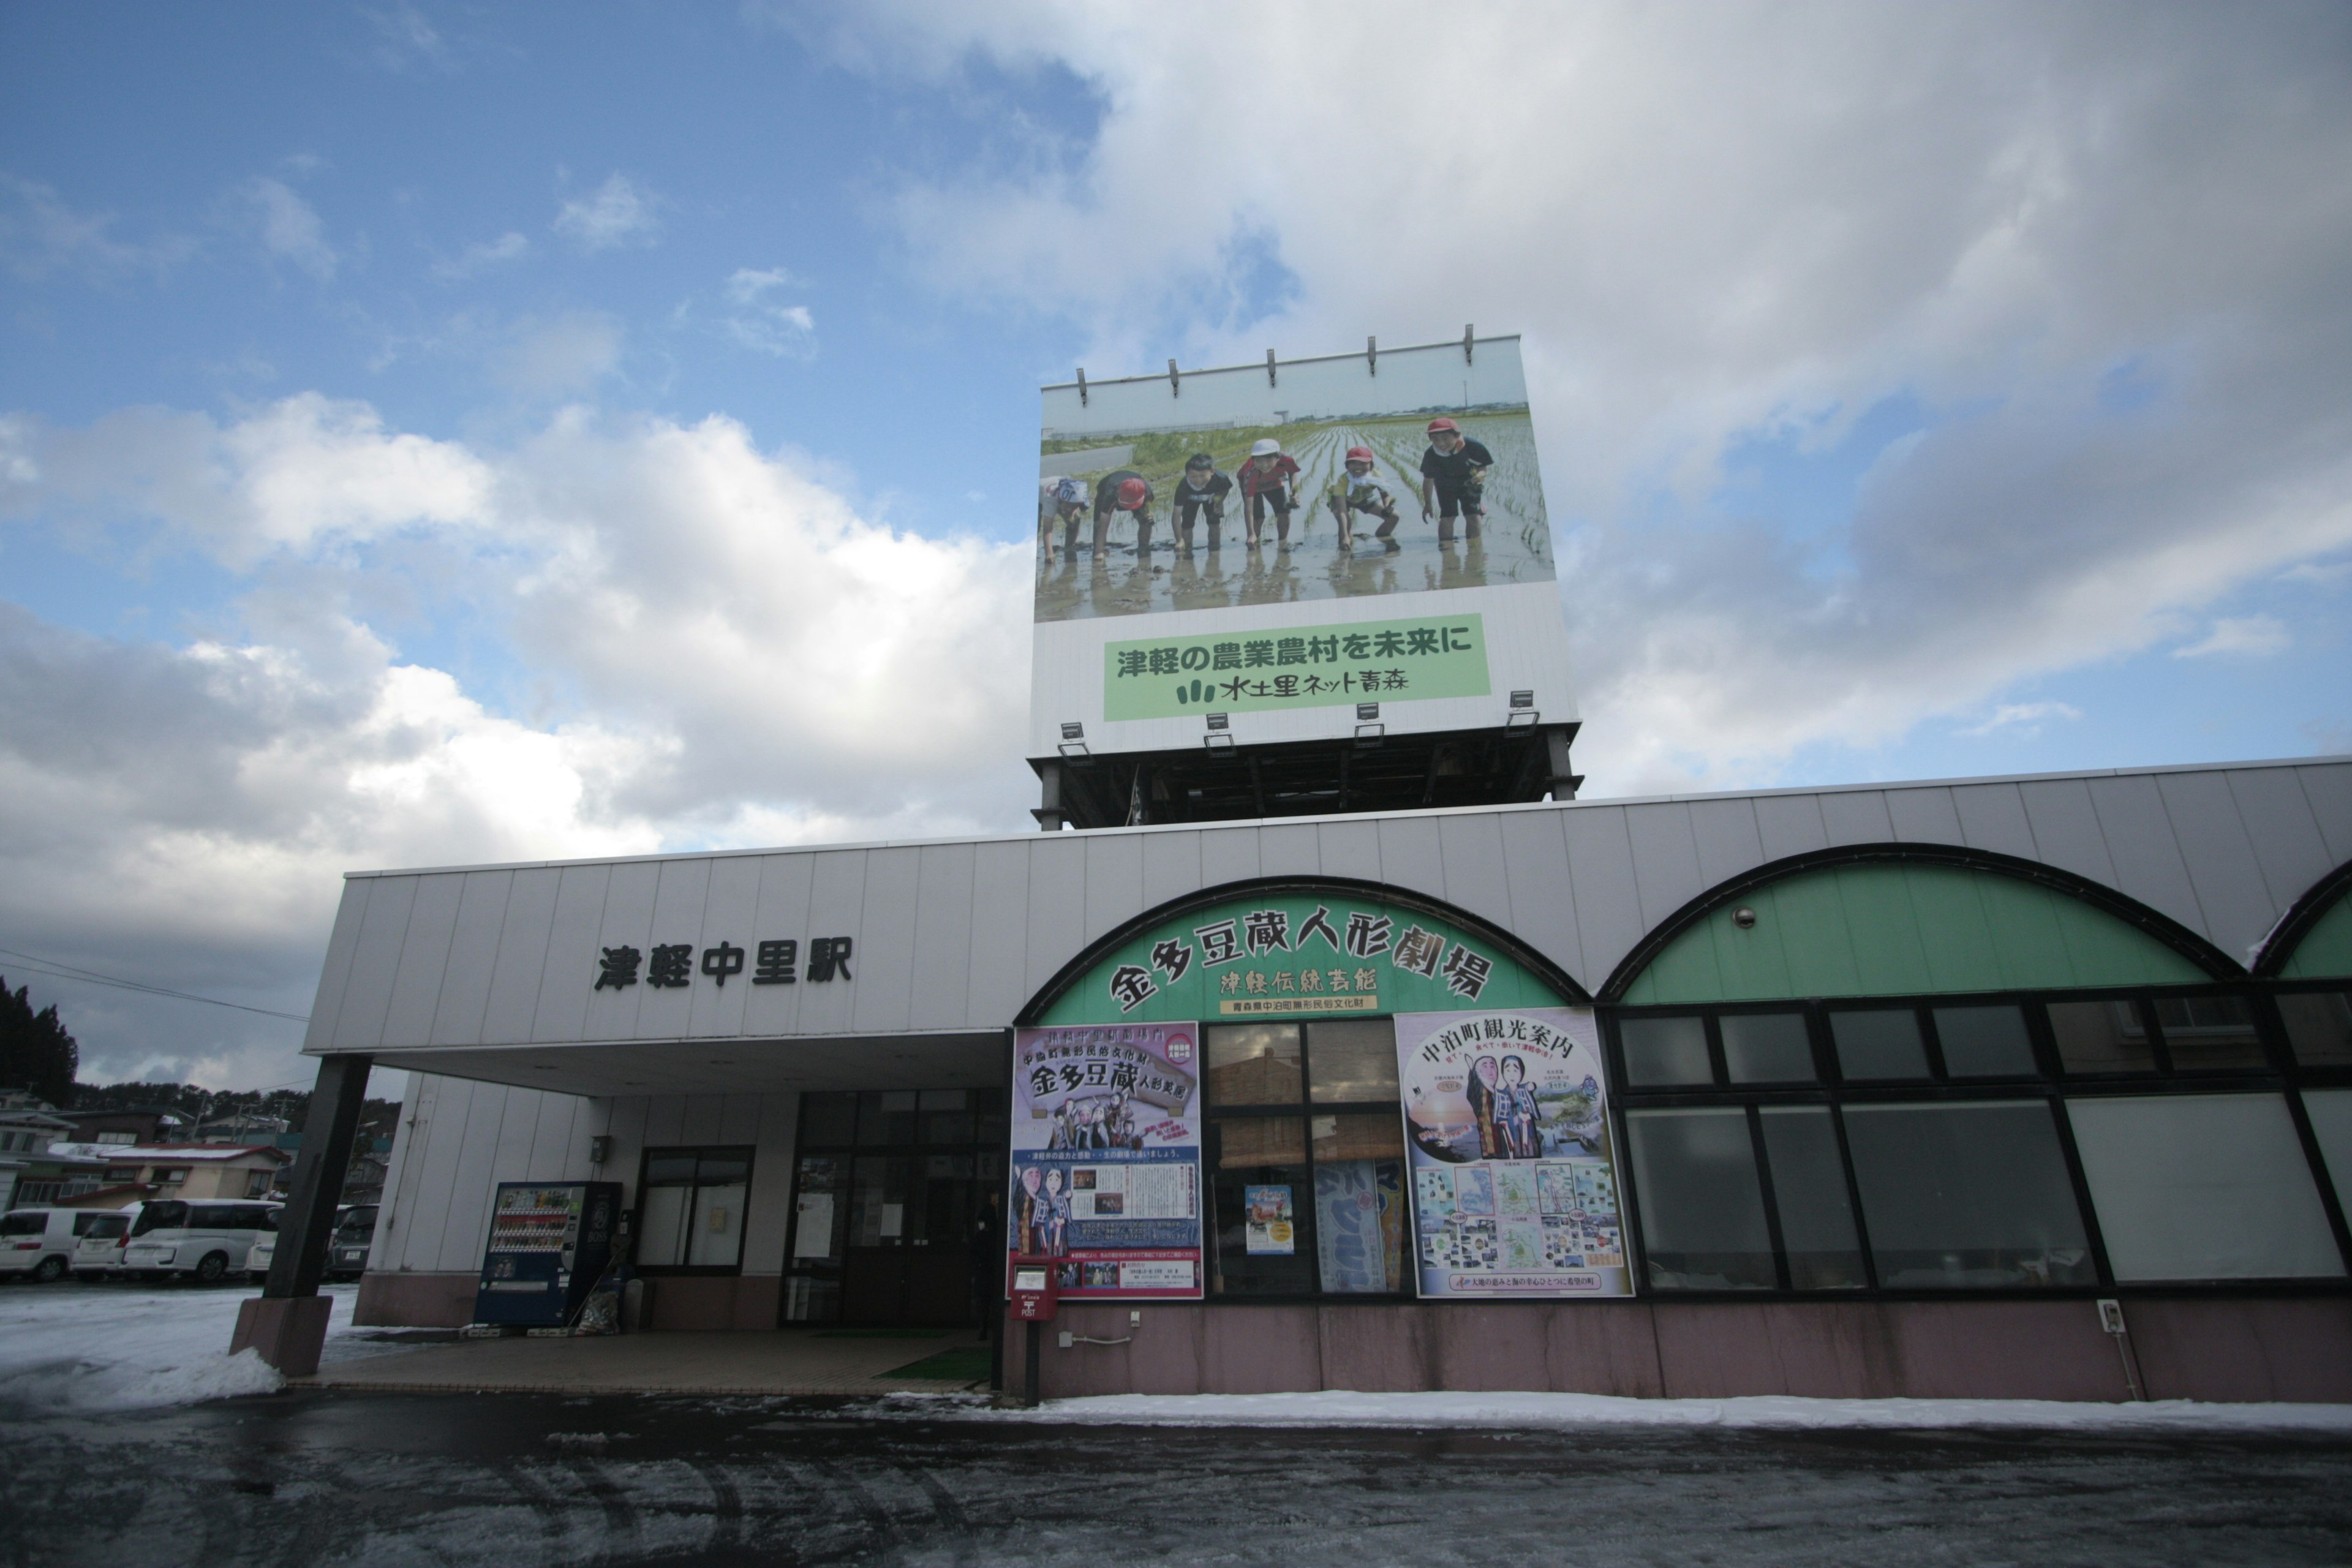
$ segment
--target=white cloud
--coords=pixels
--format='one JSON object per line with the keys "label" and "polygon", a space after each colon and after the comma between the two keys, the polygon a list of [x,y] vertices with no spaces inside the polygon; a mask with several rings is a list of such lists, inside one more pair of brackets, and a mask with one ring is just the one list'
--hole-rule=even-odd
{"label": "white cloud", "polygon": [[659,235],[658,199],[619,173],[614,173],[593,195],[563,201],[552,226],[591,252],[627,246],[653,244]]}
{"label": "white cloud", "polygon": [[[2234,586],[2352,545],[2352,76],[2326,7],[2277,6],[2255,22],[2189,4],[2136,7],[1466,7],[1447,13],[1442,49],[1397,48],[1428,22],[1403,1],[1121,9],[1061,0],[979,7],[904,0],[840,14],[835,58],[882,75],[950,75],[976,49],[1025,83],[1085,93],[1071,142],[1032,120],[992,133],[971,165],[904,182],[893,210],[925,274],[944,289],[1089,328],[1088,364],[1148,365],[1173,322],[1182,357],[1208,364],[1359,342],[1445,341],[1465,321],[1524,332],[1597,789],[1766,782],[1801,748],[1887,743],[1933,715],[1978,711],[2021,680],[2150,647]],[[1774,517],[1724,521],[1708,505],[1730,447],[1765,438],[1819,453],[1890,398],[1918,404],[1926,427],[1862,483],[1850,522],[1808,534]],[[1315,58],[1275,92],[1252,72],[1190,68],[1198,38],[1248,36],[1268,58]],[[2148,395],[2126,410],[2107,405],[2105,377],[2127,363]]]}
{"label": "white cloud", "polygon": [[2293,640],[2284,624],[2267,614],[2242,617],[2216,618],[2205,638],[2173,650],[2173,658],[2190,658],[2223,655],[2266,657],[2284,650]]}
{"label": "white cloud", "polygon": [[814,353],[814,323],[812,312],[803,305],[784,303],[770,297],[774,292],[797,281],[785,270],[740,268],[730,277],[724,291],[734,309],[724,321],[729,335],[743,346],[779,357],[807,358]]}
{"label": "white cloud", "polygon": [[2048,700],[2030,703],[1999,705],[1989,719],[1978,725],[1957,731],[1962,736],[1975,738],[2006,731],[2021,738],[2031,738],[2039,734],[2045,722],[2052,720],[2075,721],[2082,717],[2081,710],[2063,701]]}
{"label": "white cloud", "polygon": [[419,64],[446,70],[452,65],[451,49],[443,36],[415,5],[403,4],[386,11],[362,7],[377,34],[373,52],[377,60],[388,69],[404,70]]}
{"label": "white cloud", "polygon": [[320,215],[299,195],[280,180],[258,176],[241,186],[239,194],[259,242],[268,255],[287,260],[322,283],[332,279],[340,262],[339,253],[327,242]]}
{"label": "white cloud", "polygon": [[113,214],[78,212],[66,203],[55,187],[0,173],[0,256],[19,278],[33,282],[60,271],[72,271],[102,282],[130,271],[162,272],[191,253],[194,244],[184,237],[172,237],[142,245],[115,238]]}
{"label": "white cloud", "polygon": [[519,260],[530,253],[530,247],[528,238],[520,232],[509,231],[494,240],[468,245],[455,258],[436,263],[432,270],[437,278],[453,280],[469,277],[486,268]]}
{"label": "white cloud", "polygon": [[564,394],[584,391],[617,367],[625,331],[618,319],[604,312],[573,312],[546,321],[526,321],[514,327],[509,342],[492,357],[497,378],[508,386],[535,394]]}

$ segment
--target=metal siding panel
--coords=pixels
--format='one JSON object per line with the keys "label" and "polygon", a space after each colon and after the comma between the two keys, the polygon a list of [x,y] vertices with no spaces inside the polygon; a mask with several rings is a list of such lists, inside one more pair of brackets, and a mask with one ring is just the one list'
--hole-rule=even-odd
{"label": "metal siding panel", "polygon": [[704,1093],[683,1096],[678,1142],[683,1145],[708,1146],[725,1142],[725,1111],[728,1096]]}
{"label": "metal siding panel", "polygon": [[791,1090],[758,1095],[751,1190],[748,1196],[745,1220],[743,1269],[748,1274],[773,1275],[782,1271],[791,1195],[793,1147],[797,1123],[798,1095]]}
{"label": "metal siding panel", "polygon": [[1322,875],[1377,882],[1381,878],[1378,824],[1360,820],[1327,822],[1318,826],[1318,864]]}
{"label": "metal siding panel", "polygon": [[[848,850],[818,852],[812,883],[809,941],[830,936],[857,936],[862,928],[866,879],[866,860],[874,851]],[[804,1034],[849,1032],[857,1000],[856,991],[864,977],[856,947],[853,945],[849,982],[810,983],[805,961],[810,943],[804,942],[798,1031]]]}
{"label": "metal siding panel", "polygon": [[1089,945],[1142,912],[1145,906],[1143,896],[1143,852],[1141,836],[1128,834],[1087,838],[1086,845],[1085,942]]}
{"label": "metal siding panel", "polygon": [[767,1096],[763,1094],[739,1094],[720,1097],[720,1123],[716,1142],[729,1145],[757,1145],[761,1118],[761,1104]]}
{"label": "metal siding panel", "polygon": [[1753,801],[1742,799],[1694,801],[1687,805],[1691,834],[1696,850],[1699,877],[1703,888],[1712,889],[1727,879],[1755,868],[1766,859]]}
{"label": "metal siding panel", "polygon": [[997,842],[977,846],[970,920],[970,985],[964,1022],[967,1026],[1008,1026],[1036,987],[1028,979],[1030,846],[1024,842]]}
{"label": "metal siding panel", "polygon": [[2040,858],[2021,793],[2013,783],[1956,786],[1951,794],[1961,833],[1960,842],[1972,848],[2029,859]]}
{"label": "metal siding panel", "polygon": [[1823,820],[1820,795],[1806,795],[1790,796],[1758,796],[1754,801],[1760,840],[1767,863],[1828,847],[1830,840]]}
{"label": "metal siding panel", "polygon": [[647,1096],[642,1142],[643,1150],[676,1147],[685,1143],[686,1097],[678,1095]]}
{"label": "metal siding panel", "polygon": [[504,909],[494,968],[478,1039],[484,1044],[515,1044],[528,1040],[548,954],[560,871],[547,868],[530,868],[514,872]]}
{"label": "metal siding panel", "polygon": [[[750,981],[757,949],[757,921],[761,873],[760,858],[741,855],[713,861],[698,943],[695,982],[688,993],[692,1002],[688,1029],[694,1037],[710,1039],[740,1037],[751,986]],[[705,977],[700,971],[700,954],[724,942],[743,950],[743,969],[732,978]]]}
{"label": "metal siding panel", "polygon": [[2309,799],[2290,768],[2231,769],[2225,776],[2277,913],[2282,914],[2334,867]]}
{"label": "metal siding panel", "polygon": [[1206,829],[1200,834],[1201,885],[1205,889],[1255,879],[1262,875],[1257,829],[1245,827]]}
{"label": "metal siding panel", "polygon": [[2352,763],[2330,763],[2300,766],[2292,770],[2306,796],[2326,845],[2331,866],[2352,861]]}
{"label": "metal siding panel", "polygon": [[503,870],[466,872],[429,1042],[436,1046],[478,1044],[482,1040],[485,1016],[514,873]]}
{"label": "metal siding panel", "polygon": [[1894,837],[1900,842],[1958,846],[1964,843],[1963,832],[1951,790],[1942,787],[1888,789],[1885,797]]}
{"label": "metal siding panel", "polygon": [[1153,833],[1143,837],[1143,898],[1146,908],[1155,908],[1192,892],[1202,887],[1201,835],[1195,831]]}
{"label": "metal siding panel", "polygon": [[2158,775],[2156,783],[2196,895],[2216,944],[2242,963],[2250,963],[2262,940],[2288,904],[2273,896],[2263,879],[2261,867],[2226,776],[2219,772]]}
{"label": "metal siding panel", "polygon": [[2091,795],[2107,848],[2116,866],[2117,889],[2213,940],[2219,940],[2199,902],[2180,847],[2154,776],[2136,775],[2088,780]]}
{"label": "metal siding panel", "polygon": [[1439,899],[1445,897],[1444,858],[1434,818],[1385,818],[1379,823],[1382,882]]}
{"label": "metal siding panel", "polygon": [[1623,807],[1582,807],[1564,813],[1562,826],[1567,850],[1576,920],[1583,957],[1580,973],[1589,977],[1588,984],[1597,991],[1646,931],[1635,882],[1633,851]]}
{"label": "metal siding panel", "polygon": [[395,1272],[406,1259],[405,1243],[414,1227],[410,1223],[414,1211],[415,1192],[423,1173],[418,1137],[423,1124],[415,1120],[425,1074],[410,1072],[396,1117],[377,1233],[381,1240],[373,1259],[376,1268]]}
{"label": "metal siding panel", "polygon": [[976,847],[969,843],[927,847],[919,852],[915,939],[908,1020],[912,1029],[961,1027],[969,1012]]}
{"label": "metal siding panel", "polygon": [[1273,824],[1258,830],[1259,858],[1263,875],[1310,877],[1320,873],[1321,860],[1316,826],[1309,824]]}
{"label": "metal siding panel", "polygon": [[506,1086],[485,1083],[470,1084],[461,1119],[457,1156],[451,1173],[449,1208],[439,1247],[438,1266],[445,1270],[471,1271],[480,1268],[488,1213],[495,1195],[492,1184],[507,1093]]}
{"label": "metal siding panel", "polygon": [[[400,1266],[415,1269],[431,1270],[438,1268],[442,1240],[446,1228],[457,1151],[455,1142],[446,1142],[439,1125],[443,1107],[450,1102],[454,1080],[436,1075],[414,1075],[408,1115],[417,1120],[410,1131],[417,1140],[413,1190],[398,1223],[409,1228],[400,1254]],[[457,1116],[462,1130],[462,1110]]]}
{"label": "metal siding panel", "polygon": [[1696,842],[1686,809],[1677,804],[1635,805],[1624,809],[1625,826],[1632,854],[1634,886],[1643,928],[1655,926],[1704,891],[1706,886],[1700,870]]}
{"label": "metal siding panel", "polygon": [[524,1091],[536,1100],[532,1130],[524,1170],[518,1180],[551,1182],[570,1179],[568,1169],[572,1133],[580,1097],[546,1091]]}
{"label": "metal siding panel", "polygon": [[306,1030],[303,1047],[307,1052],[336,1047],[335,1032],[373,879],[348,879],[344,881]]}
{"label": "metal siding panel", "polygon": [[2115,863],[2086,780],[2022,781],[2016,786],[2031,827],[2034,857],[2043,863],[2070,871],[2110,888],[2118,887]]}
{"label": "metal siding panel", "polygon": [[[805,972],[809,908],[814,869],[813,855],[802,853],[761,856],[755,931],[759,941],[790,939],[798,942],[796,973]],[[742,1026],[746,1036],[770,1037],[796,1033],[801,984],[790,984],[751,985],[746,997]]]}
{"label": "metal siding panel", "polygon": [[1832,846],[1890,843],[1895,838],[1885,793],[1874,790],[1870,791],[1826,793],[1819,797],[1825,832]]}
{"label": "metal siding panel", "polygon": [[912,847],[868,851],[856,941],[853,950],[850,1016],[854,1028],[900,1032],[909,1026],[920,879],[920,851]]}
{"label": "metal siding panel", "polygon": [[1076,835],[1043,835],[1029,849],[1024,997],[1033,995],[1063,966],[1084,948],[1085,845]]}
{"label": "metal siding panel", "polygon": [[381,1043],[385,1046],[420,1046],[429,1043],[465,881],[462,872],[420,877],[409,920]]}
{"label": "metal siding panel", "polygon": [[374,879],[335,1030],[339,1045],[345,1049],[369,1049],[381,1043],[418,879],[411,876]]}
{"label": "metal siding panel", "polygon": [[1492,814],[1441,817],[1437,822],[1445,900],[1451,904],[1485,919],[1507,931],[1517,927],[1497,815]]}
{"label": "metal siding panel", "polygon": [[[648,973],[655,945],[693,945],[702,930],[709,894],[711,863],[705,858],[661,861],[647,950]],[[654,987],[649,981],[641,985],[634,1037],[639,1039],[682,1038],[688,1035],[692,1016],[692,993],[700,977],[685,987]]]}
{"label": "metal siding panel", "polygon": [[1542,953],[1591,991],[1596,988],[1598,980],[1582,973],[1583,958],[1579,939],[1561,813],[1508,813],[1499,817],[1503,858],[1513,915],[1511,928],[1520,940]]}
{"label": "metal siding panel", "polygon": [[599,987],[594,977],[584,982],[587,994],[579,1038],[609,1042],[634,1039],[645,994],[646,959],[653,942],[653,920],[661,871],[660,862],[642,861],[614,866],[605,889],[599,928],[586,953],[592,977],[601,973],[601,954],[606,949],[634,947],[640,956],[635,984]]}
{"label": "metal siding panel", "polygon": [[565,867],[559,886],[548,951],[533,1019],[531,1038],[535,1042],[573,1042],[583,1039],[589,1002],[599,970],[596,941],[602,927],[612,867],[604,865]]}

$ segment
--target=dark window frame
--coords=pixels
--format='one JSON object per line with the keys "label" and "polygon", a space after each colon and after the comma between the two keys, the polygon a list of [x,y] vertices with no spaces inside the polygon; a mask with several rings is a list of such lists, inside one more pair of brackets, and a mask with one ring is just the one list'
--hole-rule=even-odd
{"label": "dark window frame", "polygon": [[[2050,1300],[2105,1295],[2352,1295],[2352,1237],[2301,1098],[2304,1089],[2352,1088],[2352,1065],[2305,1068],[2293,1058],[2273,998],[2282,992],[2352,991],[2352,981],[2252,981],[2205,984],[1930,994],[1601,1007],[1603,1050],[1612,1078],[1612,1133],[1619,1151],[1628,1151],[1627,1111],[1661,1107],[1746,1107],[1780,1287],[1773,1289],[1694,1290],[1653,1285],[1633,1162],[1620,1159],[1621,1210],[1630,1267],[1637,1293],[1682,1300]],[[2144,1283],[2116,1282],[2066,1104],[2071,1100],[2228,1094],[2276,1093],[2286,1105],[2347,1273],[2332,1279],[2184,1280]],[[1845,1105],[2002,1100],[2042,1102],[2052,1119],[2096,1276],[2095,1284],[1987,1288],[1889,1288],[1882,1284],[1843,1115]],[[1759,1117],[1763,1106],[1817,1105],[1829,1107],[1867,1284],[1863,1288],[1794,1289]],[[2153,1068],[2115,1073],[2066,1073],[2044,1008],[2051,1002],[2136,1002],[2151,1043]],[[1937,1007],[1999,1005],[2021,1007],[2037,1068],[2030,1075],[1955,1078],[1948,1072],[1934,1016]],[[1733,1014],[1803,1013],[1818,1079],[1811,1083],[1733,1083],[1727,1077],[1718,1019]],[[2261,1066],[2176,1068],[2157,1004],[2164,999],[2233,996],[2244,1002],[2262,1055]],[[1928,1076],[1916,1079],[1844,1079],[1829,1023],[1835,1011],[1911,1009],[1927,1060]],[[1696,1016],[1705,1019],[1713,1083],[1636,1088],[1628,1084],[1620,1032],[1623,1019]]]}
{"label": "dark window frame", "polygon": [[[646,1278],[735,1278],[743,1273],[743,1258],[749,1239],[751,1194],[757,1175],[757,1145],[697,1144],[643,1148],[635,1192],[636,1222],[631,1237],[632,1269]],[[675,1159],[689,1154],[698,1161],[697,1179],[690,1184],[661,1183],[662,1187],[687,1185],[693,1192],[683,1233],[689,1240],[701,1210],[701,1194],[706,1184],[700,1180],[699,1163],[705,1157],[741,1158],[744,1168],[744,1210],[739,1227],[735,1262],[730,1265],[650,1264],[635,1259],[644,1237],[643,1218],[650,1184],[650,1166],[655,1158]],[[733,1184],[712,1183],[711,1186]]]}

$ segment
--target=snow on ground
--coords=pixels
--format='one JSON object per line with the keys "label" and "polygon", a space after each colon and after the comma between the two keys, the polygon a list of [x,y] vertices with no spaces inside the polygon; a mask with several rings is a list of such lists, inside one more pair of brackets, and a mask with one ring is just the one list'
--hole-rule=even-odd
{"label": "snow on ground", "polygon": [[[2296,1431],[2352,1434],[2352,1405],[2279,1403],[2217,1404],[2183,1401],[2119,1404],[1977,1399],[1844,1399],[1764,1396],[1716,1399],[1650,1399],[1549,1393],[1361,1393],[1335,1391],[1253,1395],[1116,1395],[1052,1400],[1034,1410],[957,1405],[951,1413],[994,1420],[1150,1426],[1540,1428],[1604,1426],[1707,1426],[1721,1428],[2001,1428],[2157,1432]],[[950,1413],[941,1404],[903,1394],[891,1401],[906,1414],[933,1416]]]}
{"label": "snow on ground", "polygon": [[[133,1409],[275,1391],[283,1380],[255,1353],[227,1354],[241,1302],[258,1294],[257,1286],[215,1288],[182,1285],[14,1283],[0,1289],[0,1406],[18,1412]],[[394,1348],[353,1336],[351,1320],[356,1285],[329,1285],[321,1290],[333,1300],[324,1361],[332,1362]]]}

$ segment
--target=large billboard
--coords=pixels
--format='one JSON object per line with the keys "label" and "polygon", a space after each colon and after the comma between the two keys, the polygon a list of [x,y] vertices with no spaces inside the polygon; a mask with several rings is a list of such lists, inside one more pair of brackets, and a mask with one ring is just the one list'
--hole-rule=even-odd
{"label": "large billboard", "polygon": [[1359,702],[1377,702],[1389,733],[1498,725],[1514,690],[1528,690],[1546,722],[1575,718],[1555,559],[1516,336],[1045,387],[1036,529],[1032,755],[1049,755],[1074,722],[1096,753],[1199,745],[1207,713],[1224,713],[1238,743],[1349,734]]}

